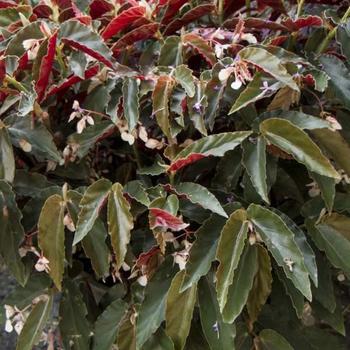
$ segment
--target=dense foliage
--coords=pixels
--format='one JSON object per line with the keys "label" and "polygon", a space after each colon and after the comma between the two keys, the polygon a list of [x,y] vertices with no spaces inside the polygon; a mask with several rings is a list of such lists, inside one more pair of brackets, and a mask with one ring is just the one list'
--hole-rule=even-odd
{"label": "dense foliage", "polygon": [[2,320],[5,330],[18,332],[17,350],[31,350],[38,342],[47,342],[48,349],[105,350],[161,349],[262,350],[346,349],[344,318],[349,313],[350,244],[350,10],[346,1],[258,1],[108,0],[58,0],[26,1],[4,0],[0,2],[1,49],[0,66],[0,252],[4,263],[20,284],[3,302]]}

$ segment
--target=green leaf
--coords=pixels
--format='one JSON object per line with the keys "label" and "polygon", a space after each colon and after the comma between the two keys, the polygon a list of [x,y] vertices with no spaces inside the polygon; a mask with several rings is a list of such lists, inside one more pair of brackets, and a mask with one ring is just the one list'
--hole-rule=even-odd
{"label": "green leaf", "polygon": [[53,140],[53,136],[47,129],[42,122],[35,119],[34,122],[31,115],[21,116],[14,115],[6,118],[5,122],[8,126],[8,130],[12,143],[17,147],[21,147],[21,142],[25,141],[31,145],[31,149],[29,153],[31,153],[40,159],[51,160],[57,162],[61,162],[62,158]]}
{"label": "green leaf", "polygon": [[[173,340],[175,350],[181,350],[184,348],[186,340],[189,334],[193,312],[196,300],[197,284],[194,284],[184,292],[180,292],[181,285],[184,277],[184,270],[178,272],[172,281],[168,294],[166,304],[166,333]],[[182,310],[181,314],[178,310]]]}
{"label": "green leaf", "polygon": [[57,287],[60,291],[64,270],[65,248],[64,241],[65,243],[64,228],[64,216],[65,206],[62,197],[58,195],[51,195],[46,201],[41,211],[38,223],[38,238],[39,246],[42,251],[43,256],[49,260],[49,274]]}
{"label": "green leaf", "polygon": [[336,180],[333,178],[323,176],[313,172],[310,173],[311,176],[317,184],[321,192],[321,195],[329,212],[332,212],[334,201],[336,190],[335,188],[336,184]]}
{"label": "green leaf", "polygon": [[190,46],[196,50],[205,58],[208,63],[212,65],[216,63],[216,57],[214,51],[207,41],[200,36],[192,33],[187,33],[181,37],[184,44]]}
{"label": "green leaf", "polygon": [[175,67],[182,64],[183,63],[182,52],[182,42],[180,37],[178,36],[170,36],[165,39],[165,40],[160,52],[160,56],[159,58],[158,65],[163,66],[175,66]]}
{"label": "green leaf", "polygon": [[181,66],[177,66],[174,72],[174,76],[176,80],[183,88],[186,92],[189,97],[194,97],[195,93],[195,88],[194,79],[192,74],[192,70],[190,69],[185,65],[179,65]]}
{"label": "green leaf", "polygon": [[50,182],[47,177],[39,173],[33,172],[29,172],[23,169],[16,169],[15,176],[13,184],[14,189],[16,193],[22,196],[37,197],[40,191],[44,189],[49,187],[54,186],[54,183]]}
{"label": "green leaf", "polygon": [[314,313],[319,318],[325,323],[329,325],[335,330],[343,336],[345,337],[346,335],[343,312],[342,307],[338,304],[336,308],[333,312],[331,312],[325,308],[320,304],[316,302],[315,301],[312,305],[312,309]]}
{"label": "green leaf", "polygon": [[63,42],[76,49],[80,50],[107,65],[108,67],[113,68],[115,61],[109,49],[100,36],[93,31],[87,26],[76,20],[70,20],[63,22],[61,26],[60,25],[59,37]]}
{"label": "green leaf", "polygon": [[232,114],[247,106],[252,103],[254,103],[266,97],[272,96],[282,85],[282,84],[278,82],[271,85],[266,89],[263,85],[263,79],[261,73],[256,73],[253,79],[247,86],[240,94],[238,98],[235,101],[228,114]]}
{"label": "green leaf", "polygon": [[171,93],[173,89],[173,80],[168,76],[163,75],[158,78],[157,82],[152,95],[153,107],[153,113],[156,117],[158,125],[166,136],[171,139],[170,123],[169,116],[169,98]]}
{"label": "green leaf", "polygon": [[269,203],[267,184],[266,163],[266,143],[263,137],[258,137],[256,143],[252,143],[248,141],[243,142],[243,157],[242,162],[247,171],[247,172],[254,187],[257,192],[265,202]]}
{"label": "green leaf", "polygon": [[[81,242],[85,253],[90,260],[93,268],[96,274],[100,278],[109,275],[109,257],[110,253],[108,248],[105,242],[107,235],[107,231],[103,222],[98,218],[89,233],[85,236]],[[69,190],[67,196],[69,199],[67,206],[68,211],[70,216],[73,221],[74,225],[76,225],[78,218],[79,208],[79,204],[83,196],[79,193],[75,191]]]}
{"label": "green leaf", "polygon": [[128,202],[123,195],[123,188],[119,183],[115,183],[112,188],[109,194],[108,201],[108,231],[111,237],[111,242],[114,252],[116,256],[116,269],[119,269],[123,263],[127,250],[127,246],[130,241],[130,233],[134,226],[133,221],[133,217],[130,212],[130,206]]}
{"label": "green leaf", "polygon": [[89,151],[96,143],[99,138],[103,135],[110,133],[114,130],[115,126],[110,120],[104,120],[91,126],[86,127],[81,134],[76,133],[69,135],[67,142],[73,149],[77,148],[77,155],[80,159],[87,155]]}
{"label": "green leaf", "polygon": [[176,271],[173,267],[173,260],[170,255],[162,264],[147,285],[145,291],[145,296],[143,302],[140,307],[136,327],[136,338],[137,348],[141,348],[143,345],[158,328],[165,319],[165,310],[168,291],[173,277]]}
{"label": "green leaf", "polygon": [[319,249],[325,252],[327,257],[333,266],[342,269],[347,276],[350,277],[350,262],[348,258],[350,253],[350,241],[346,238],[340,233],[336,230],[330,226],[326,224],[320,224],[314,225],[311,220],[306,220],[307,228],[315,243]]}
{"label": "green leaf", "polygon": [[349,143],[345,140],[339,132],[325,129],[320,130],[314,130],[310,133],[316,138],[322,148],[331,156],[339,167],[344,170],[350,176],[350,160],[347,155],[350,151],[350,147]]}
{"label": "green leaf", "polygon": [[294,81],[291,75],[288,73],[286,68],[281,64],[281,60],[277,57],[266,50],[262,48],[254,47],[248,47],[239,51],[238,55],[245,61],[257,66],[267,73],[273,76],[274,78],[288,86],[294,90],[299,91],[299,89],[297,85]]}
{"label": "green leaf", "polygon": [[217,134],[204,137],[194,142],[181,151],[175,158],[175,161],[186,158],[190,155],[195,153],[197,154],[201,154],[205,156],[223,156],[227,151],[232,150],[251,134],[251,131],[238,131],[236,132],[230,132]]}
{"label": "green leaf", "polygon": [[296,288],[300,290],[307,299],[311,300],[311,289],[308,272],[305,266],[304,257],[301,251],[295,241],[293,233],[279,216],[271,211],[259,205],[251,204],[247,210],[249,219],[251,220],[269,250],[276,261],[278,265],[282,267],[286,275],[293,283]]}
{"label": "green leaf", "polygon": [[130,133],[136,126],[139,119],[139,89],[138,84],[136,79],[126,77],[124,81],[122,89],[123,93],[123,100],[124,116],[128,123],[128,129]]}
{"label": "green leaf", "polygon": [[207,136],[207,132],[204,121],[204,114],[206,109],[208,105],[207,98],[204,93],[205,91],[206,81],[197,81],[195,85],[195,93],[193,98],[187,97],[187,107],[189,116],[194,126],[202,135]]}
{"label": "green leaf", "polygon": [[32,300],[41,295],[46,293],[47,288],[51,286],[52,282],[48,275],[39,273],[35,273],[31,275],[26,284],[25,287],[19,285],[15,287],[15,289],[10,292],[2,301],[2,305],[12,305],[12,306],[16,305],[19,309],[23,309],[32,303]]}
{"label": "green leaf", "polygon": [[124,187],[123,191],[129,196],[147,207],[150,205],[150,200],[142,182],[137,180],[135,180],[127,183]]}
{"label": "green leaf", "polygon": [[44,35],[40,29],[41,21],[36,21],[24,27],[18,31],[16,33],[11,39],[6,48],[5,55],[11,55],[21,57],[26,51],[23,45],[23,41],[30,39],[42,39]]}
{"label": "green leaf", "polygon": [[27,319],[19,336],[17,343],[16,350],[32,350],[35,345],[39,342],[42,335],[43,330],[51,314],[53,300],[53,296],[46,296],[46,301],[41,300],[34,306]]}
{"label": "green leaf", "polygon": [[74,238],[73,245],[75,245],[79,242],[89,233],[93,226],[98,216],[101,207],[104,203],[112,186],[110,181],[102,178],[89,186],[85,192],[80,204],[81,209],[78,216],[78,221],[76,226],[76,230]]}
{"label": "green leaf", "polygon": [[60,322],[60,331],[66,348],[73,348],[75,350],[85,350],[89,349],[91,331],[90,326],[86,318],[87,314],[86,306],[83,301],[81,293],[78,287],[73,280],[65,280],[64,284],[63,293],[59,309],[59,315],[63,322]]}
{"label": "green leaf", "polygon": [[347,23],[340,23],[337,27],[336,38],[341,47],[342,54],[348,59],[346,60],[350,61],[350,49],[348,44],[350,40],[350,21],[347,21]]}
{"label": "green leaf", "polygon": [[[203,276],[207,274],[210,269],[211,263],[214,261],[219,238],[222,229],[225,224],[225,218],[214,213],[210,218],[206,220],[196,233],[196,239],[191,248],[189,258],[186,264],[185,275],[181,290],[184,291],[199,280]],[[229,214],[236,209],[239,208],[239,205],[231,205],[230,208],[224,208],[228,215]]]}
{"label": "green leaf", "polygon": [[315,254],[313,250],[307,240],[305,233],[295,224],[293,220],[288,216],[282,212],[274,208],[270,208],[270,210],[277,214],[294,234],[294,238],[295,242],[298,246],[303,255],[304,259],[305,266],[308,271],[309,275],[315,286],[319,285],[318,284],[318,270],[316,262]]}
{"label": "green leaf", "polygon": [[118,350],[136,350],[136,336],[135,331],[136,327],[134,322],[129,318],[131,317],[125,317],[123,321],[121,323],[119,327],[119,331],[117,337],[117,342]]}
{"label": "green leaf", "polygon": [[15,196],[9,184],[2,180],[0,180],[0,251],[1,255],[11,272],[22,286],[25,285],[28,278],[28,272],[20,257],[19,250],[19,246],[24,237],[24,230],[21,223],[22,216],[21,212],[17,206]]}
{"label": "green leaf", "polygon": [[290,154],[299,162],[305,165],[309,170],[328,177],[339,179],[339,175],[333,167],[328,159],[323,155],[318,147],[304,131],[295,126],[289,121],[277,118],[273,118],[263,121],[260,125],[260,130],[263,135],[268,141]]}
{"label": "green leaf", "polygon": [[341,101],[344,106],[348,109],[350,109],[350,72],[346,65],[338,58],[333,55],[323,55],[319,58],[324,70],[328,75],[331,79],[329,82],[329,86],[331,90],[335,95],[335,97]]}
{"label": "green leaf", "polygon": [[297,316],[301,319],[304,311],[304,297],[302,293],[297,289],[295,288],[293,284],[285,275],[280,267],[276,266],[275,270],[274,271],[281,282],[285,290],[286,294],[290,297],[292,305],[296,312]]}
{"label": "green leaf", "polygon": [[266,249],[262,245],[257,245],[257,251],[258,269],[254,279],[253,286],[249,294],[247,302],[247,308],[249,315],[251,323],[254,323],[257,319],[271,292],[273,280],[271,270],[271,263],[269,255]]}
{"label": "green leaf", "polygon": [[20,20],[19,12],[20,14],[20,12],[18,8],[10,7],[8,8],[1,8],[0,11],[0,26],[1,28],[5,28],[9,26],[11,24]]}
{"label": "green leaf", "polygon": [[216,288],[220,310],[223,310],[227,300],[227,296],[229,289],[233,282],[234,274],[239,262],[246,241],[248,229],[248,224],[246,212],[242,209],[238,209],[232,213],[222,229],[216,253],[216,258],[220,263],[217,270],[216,277]]}
{"label": "green leaf", "polygon": [[156,333],[153,334],[148,340],[143,347],[142,350],[174,350],[174,345],[170,338],[166,335],[165,331],[161,328],[159,328]]}
{"label": "green leaf", "polygon": [[124,301],[117,299],[110,304],[102,313],[95,322],[94,331],[93,345],[92,350],[111,350],[113,345],[115,342],[121,321],[127,310],[127,305]]}
{"label": "green leaf", "polygon": [[230,285],[227,296],[227,301],[222,312],[224,322],[229,323],[233,323],[242,311],[247,301],[252,287],[254,282],[254,279],[258,269],[257,250],[255,246],[249,246],[248,244],[245,248],[240,259],[239,264],[235,272],[232,284]]}
{"label": "green leaf", "polygon": [[9,136],[8,132],[4,123],[0,120],[0,178],[5,180],[9,182],[13,182],[15,174],[15,160],[13,150]]}
{"label": "green leaf", "polygon": [[259,333],[259,343],[261,344],[262,350],[294,350],[292,346],[287,342],[287,340],[278,333],[271,329],[265,329]]}
{"label": "green leaf", "polygon": [[176,193],[181,196],[184,195],[194,204],[198,204],[204,208],[209,210],[217,214],[227,218],[227,215],[220,203],[217,199],[212,193],[207,190],[207,188],[198,184],[189,182],[182,182],[179,184],[174,186]]}
{"label": "green leaf", "polygon": [[228,81],[226,80],[222,81],[218,78],[221,70],[226,68],[226,64],[229,65],[233,63],[232,58],[227,58],[215,64],[212,70],[210,80],[206,83],[205,90],[205,100],[201,101],[201,108],[204,109],[205,107],[205,112],[204,117],[205,123],[212,131],[214,126],[216,118],[220,109],[220,104],[223,98],[226,86]]}
{"label": "green leaf", "polygon": [[331,267],[325,255],[320,252],[317,254],[318,278],[318,284],[317,288],[313,287],[312,291],[314,300],[316,300],[321,303],[324,308],[331,312],[334,312],[336,305],[336,300],[334,290],[333,279]]}
{"label": "green leaf", "polygon": [[307,129],[309,130],[331,128],[331,124],[327,120],[304,113],[303,112],[290,110],[291,111],[279,110],[275,110],[273,111],[265,112],[258,117],[254,122],[253,129],[258,131],[260,122],[267,119],[272,118],[277,118],[284,119],[289,121],[293,124],[301,129]]}
{"label": "green leaf", "polygon": [[209,275],[200,279],[198,287],[198,297],[200,312],[200,319],[203,331],[206,339],[209,344],[211,350],[219,350],[234,349],[235,347],[234,341],[236,334],[236,330],[234,325],[230,325],[224,322],[221,315],[214,286],[209,280]]}

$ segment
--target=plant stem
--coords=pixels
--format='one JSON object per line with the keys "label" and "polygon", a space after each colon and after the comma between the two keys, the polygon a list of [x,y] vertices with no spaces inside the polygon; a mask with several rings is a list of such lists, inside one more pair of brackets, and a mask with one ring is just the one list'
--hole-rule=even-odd
{"label": "plant stem", "polygon": [[27,92],[27,89],[19,82],[14,78],[8,75],[6,75],[4,79],[4,81],[13,86],[18,90],[20,91]]}
{"label": "plant stem", "polygon": [[224,21],[224,0],[218,0],[218,7],[219,23],[221,27]]}
{"label": "plant stem", "polygon": [[66,73],[66,67],[64,61],[62,57],[62,50],[60,46],[57,46],[56,49],[56,54],[57,60],[63,73],[64,76]]}
{"label": "plant stem", "polygon": [[136,140],[135,140],[133,144],[133,151],[134,149],[135,158],[137,165],[138,169],[141,169],[142,167],[142,165],[140,155],[137,147]]}
{"label": "plant stem", "polygon": [[[336,26],[331,30],[318,48],[316,52],[318,54],[320,54],[324,52],[327,48],[331,40],[335,37],[338,26]],[[340,22],[340,24],[344,23],[350,15],[350,5],[349,7],[343,16]]]}
{"label": "plant stem", "polygon": [[305,0],[298,0],[297,15],[296,13],[297,18],[300,17],[300,16],[302,12]]}
{"label": "plant stem", "polygon": [[251,13],[251,0],[247,0],[245,1],[247,13],[247,17],[250,17]]}

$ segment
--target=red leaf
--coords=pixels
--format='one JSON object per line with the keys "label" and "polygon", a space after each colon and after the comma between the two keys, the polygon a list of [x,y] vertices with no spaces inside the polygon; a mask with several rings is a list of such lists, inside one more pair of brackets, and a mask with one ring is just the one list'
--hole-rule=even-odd
{"label": "red leaf", "polygon": [[188,1],[186,0],[169,0],[167,8],[161,21],[161,24],[168,24],[178,12],[178,10]]}
{"label": "red leaf", "polygon": [[9,0],[7,1],[0,1],[0,9],[12,7],[17,7],[17,3]]}
{"label": "red leaf", "polygon": [[96,51],[91,49],[84,45],[80,44],[80,43],[66,38],[62,38],[62,41],[72,47],[82,51],[105,64],[107,66],[113,69],[113,64],[103,56]]}
{"label": "red leaf", "polygon": [[90,16],[79,16],[75,17],[76,19],[77,20],[83,24],[88,26],[89,25],[91,24],[92,20]]}
{"label": "red leaf", "polygon": [[104,0],[93,0],[90,5],[90,16],[94,19],[100,18],[101,16],[110,11],[114,9],[113,5],[108,2]]}
{"label": "red leaf", "polygon": [[58,85],[53,87],[47,94],[47,96],[55,95],[56,94],[61,91],[66,89],[75,84],[81,81],[86,80],[96,75],[99,71],[99,67],[100,66],[96,65],[90,68],[85,72],[84,79],[78,76],[73,75],[69,77],[61,83]]}
{"label": "red leaf", "polygon": [[183,36],[183,42],[197,50],[206,60],[210,65],[213,65],[217,62],[216,57],[212,48],[203,38],[195,34],[189,33]]}
{"label": "red leaf", "polygon": [[[258,18],[246,18],[248,19],[244,19],[244,28],[265,29],[266,29],[288,31],[288,28],[281,24],[276,22],[262,19]],[[230,29],[235,29],[235,28],[238,23],[240,19],[238,18],[233,18],[224,22],[224,27]]]}
{"label": "red leaf", "polygon": [[245,4],[245,0],[237,0],[233,1],[231,0],[227,0],[225,1],[224,10],[227,19],[227,16],[242,8]]}
{"label": "red leaf", "polygon": [[286,13],[286,11],[283,3],[282,0],[258,0],[258,9],[261,10],[268,6],[272,8],[275,11],[277,11],[281,13]]}
{"label": "red leaf", "polygon": [[321,26],[323,25],[323,22],[321,18],[317,16],[314,16],[310,15],[312,16],[303,17],[299,18],[295,21],[290,18],[286,19],[287,20],[282,21],[282,25],[286,26],[290,31],[296,31],[298,30],[306,27]]}
{"label": "red leaf", "polygon": [[112,50],[115,53],[119,52],[120,49],[132,44],[138,41],[148,39],[154,36],[154,35],[157,31],[159,26],[158,23],[150,23],[152,24],[147,24],[137,28],[128,33],[121,38],[113,45]]}
{"label": "red leaf", "polygon": [[271,39],[270,45],[277,46],[279,46],[283,44],[288,38],[288,36],[286,35],[282,35],[277,37],[272,40]]}
{"label": "red leaf", "polygon": [[176,171],[188,165],[206,157],[206,156],[200,153],[192,153],[194,154],[190,154],[188,157],[179,159],[172,163],[168,169],[169,173],[171,171]]}
{"label": "red leaf", "polygon": [[109,23],[105,29],[102,34],[102,39],[106,40],[117,34],[139,18],[144,16],[146,10],[145,7],[141,6],[137,6],[128,9],[119,14]]}
{"label": "red leaf", "polygon": [[141,268],[143,266],[148,265],[149,260],[155,255],[161,252],[160,248],[158,247],[152,247],[150,250],[144,253],[141,253],[138,257],[136,263],[137,267]]}
{"label": "red leaf", "polygon": [[170,229],[174,231],[179,231],[184,229],[190,225],[185,223],[181,219],[162,209],[156,208],[151,208],[149,209],[150,213],[150,228],[153,229],[157,227],[162,227],[166,229]]}
{"label": "red leaf", "polygon": [[313,76],[311,75],[313,74],[307,74],[302,76],[303,80],[303,83],[309,86],[315,86],[315,80]]}
{"label": "red leaf", "polygon": [[39,18],[49,18],[52,14],[52,10],[50,6],[43,4],[39,4],[33,8],[33,13]]}
{"label": "red leaf", "polygon": [[192,9],[186,13],[180,18],[176,19],[173,21],[169,23],[169,25],[165,28],[164,33],[165,35],[169,35],[180,29],[184,26],[192,22],[201,17],[210,13],[214,10],[215,10],[215,6],[212,4],[203,4],[205,5],[200,5]]}
{"label": "red leaf", "polygon": [[25,52],[20,58],[18,64],[18,66],[17,71],[22,71],[28,68],[29,58],[27,52]]}
{"label": "red leaf", "polygon": [[38,79],[35,85],[35,89],[37,93],[38,97],[39,104],[44,98],[53,64],[55,55],[56,48],[57,34],[57,30],[48,40],[47,54],[43,58],[40,66]]}

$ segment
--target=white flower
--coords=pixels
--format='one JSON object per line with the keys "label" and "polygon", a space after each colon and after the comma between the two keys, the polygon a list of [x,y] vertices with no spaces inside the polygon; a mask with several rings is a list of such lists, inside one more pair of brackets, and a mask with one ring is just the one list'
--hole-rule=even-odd
{"label": "white flower", "polygon": [[72,109],[76,111],[80,110],[80,105],[78,101],[76,100],[74,100],[72,108],[74,108]]}
{"label": "white flower", "polygon": [[19,142],[19,144],[22,150],[27,153],[31,152],[32,148],[32,147],[31,143],[30,143],[24,139],[20,139]]}
{"label": "white flower", "polygon": [[227,80],[230,76],[232,72],[232,68],[230,66],[229,68],[225,68],[221,70],[220,71],[218,75],[219,80],[222,81],[222,82]]}
{"label": "white flower", "polygon": [[13,327],[11,322],[10,320],[6,320],[5,327],[5,331],[9,333],[11,333],[13,331]]}
{"label": "white flower", "polygon": [[28,40],[24,40],[22,44],[24,48],[27,52],[28,58],[30,60],[34,60],[37,56],[38,51],[40,47],[39,40],[35,39],[26,39]]}
{"label": "white flower", "polygon": [[75,226],[72,219],[71,218],[69,214],[66,214],[64,218],[64,222],[63,220],[65,226],[66,226],[69,231],[74,232],[75,230]]}
{"label": "white flower", "polygon": [[17,334],[19,335],[21,332],[23,328],[24,324],[24,322],[23,321],[19,321],[15,324],[14,328]]}
{"label": "white flower", "polygon": [[245,33],[241,35],[241,40],[245,40],[246,41],[250,44],[255,44],[257,43],[257,39],[256,38],[253,34],[249,33]]}
{"label": "white flower", "polygon": [[135,139],[133,135],[129,133],[124,131],[124,132],[121,133],[121,137],[123,141],[125,141],[129,143],[129,145],[133,145],[135,141]]}
{"label": "white flower", "polygon": [[237,79],[231,84],[231,88],[234,90],[238,90],[242,85],[242,81],[238,79]]}
{"label": "white flower", "polygon": [[312,183],[306,185],[307,187],[311,187],[310,188],[308,192],[309,196],[313,198],[313,197],[317,197],[321,193],[320,188],[319,188],[317,183],[316,182],[312,182]]}
{"label": "white flower", "polygon": [[4,305],[5,311],[6,319],[8,319],[8,320],[14,316],[16,312],[14,307],[10,306],[12,305],[5,305],[7,304]]}
{"label": "white flower", "polygon": [[341,130],[342,128],[342,127],[338,121],[337,120],[337,119],[331,116],[327,116],[326,119],[330,124],[331,130],[334,131]]}
{"label": "white flower", "polygon": [[148,139],[146,143],[145,144],[146,147],[150,149],[154,149],[157,148],[160,142],[158,140],[154,139]]}
{"label": "white flower", "polygon": [[174,262],[179,265],[179,269],[182,270],[184,270],[186,265],[187,259],[186,257],[180,254],[175,254],[174,258]]}
{"label": "white flower", "polygon": [[43,256],[39,258],[35,265],[35,269],[39,272],[43,272],[44,271],[48,273],[50,269],[49,266],[49,260]]}
{"label": "white flower", "polygon": [[148,140],[148,135],[145,127],[144,126],[140,126],[138,132],[139,130],[139,137],[142,141],[146,143]]}
{"label": "white flower", "polygon": [[145,275],[140,276],[137,280],[137,281],[140,285],[144,287],[145,286],[147,285],[148,281],[147,276]]}

